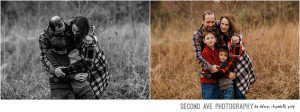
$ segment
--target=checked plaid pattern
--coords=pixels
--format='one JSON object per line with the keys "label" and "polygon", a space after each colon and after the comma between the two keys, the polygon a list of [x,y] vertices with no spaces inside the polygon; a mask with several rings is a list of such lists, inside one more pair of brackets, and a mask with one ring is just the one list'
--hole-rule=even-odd
{"label": "checked plaid pattern", "polygon": [[[229,51],[231,51],[231,56],[236,62],[236,67],[234,68],[234,72],[236,75],[235,82],[237,86],[245,96],[248,90],[250,85],[254,83],[256,81],[255,74],[254,75],[252,64],[248,54],[247,54],[246,50],[245,45],[242,40],[242,36],[240,34],[241,40],[238,44],[234,45],[233,46],[229,40],[228,45]],[[238,51],[237,48],[237,47],[239,47]],[[237,54],[239,55],[236,55]]]}
{"label": "checked plaid pattern", "polygon": [[[205,45],[202,39],[203,37],[203,33],[207,31],[206,30],[203,25],[201,26],[195,31],[192,40],[193,38],[194,53],[196,58],[198,62],[204,70],[210,70],[212,67],[212,65],[207,62],[203,57],[202,54],[201,55],[203,48],[204,50]],[[220,31],[218,28],[219,26],[219,21],[216,21],[212,31],[213,32],[217,35],[219,35]]]}
{"label": "checked plaid pattern", "polygon": [[[97,38],[96,36],[92,36],[93,38],[93,40],[84,40],[84,43],[87,43],[83,45],[83,51],[84,59],[92,62],[92,65],[89,72],[88,73],[90,74],[89,81],[93,90],[94,90],[96,97],[99,98],[101,94],[107,86],[108,84],[109,75],[106,64],[105,56],[103,51],[101,50],[100,49],[99,45],[96,39]],[[92,52],[92,59],[90,50],[94,50]]]}
{"label": "checked plaid pattern", "polygon": [[238,59],[238,63],[235,69],[234,70],[235,74],[236,72],[236,79],[233,81],[235,81],[237,86],[241,91],[244,95],[246,94],[248,89],[250,88],[248,87],[256,81],[255,75],[253,71],[253,67],[252,66],[251,61],[248,54],[245,52],[243,52],[243,55]]}

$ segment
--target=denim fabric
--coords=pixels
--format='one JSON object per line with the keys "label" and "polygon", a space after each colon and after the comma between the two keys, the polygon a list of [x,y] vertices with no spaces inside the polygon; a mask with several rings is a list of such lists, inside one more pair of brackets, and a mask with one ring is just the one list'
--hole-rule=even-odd
{"label": "denim fabric", "polygon": [[75,95],[72,90],[68,89],[51,89],[51,99],[75,99]]}
{"label": "denim fabric", "polygon": [[229,87],[229,88],[222,90],[222,94],[221,98],[224,99],[233,99],[234,97],[234,88],[233,87]]}
{"label": "denim fabric", "polygon": [[219,84],[207,84],[201,83],[202,97],[204,99],[220,99],[221,93],[221,91],[219,87]]}
{"label": "denim fabric", "polygon": [[237,84],[233,83],[234,93],[234,99],[246,99],[246,97],[240,90],[236,85]]}
{"label": "denim fabric", "polygon": [[88,91],[79,97],[79,99],[96,99],[96,97],[93,90],[92,89]]}

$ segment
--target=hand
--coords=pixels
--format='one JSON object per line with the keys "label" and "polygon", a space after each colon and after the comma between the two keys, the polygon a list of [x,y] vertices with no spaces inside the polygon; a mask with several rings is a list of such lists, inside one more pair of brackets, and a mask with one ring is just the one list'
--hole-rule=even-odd
{"label": "hand", "polygon": [[86,73],[79,73],[75,75],[74,79],[80,81],[85,81],[88,76],[88,74]]}
{"label": "hand", "polygon": [[211,73],[214,73],[218,71],[217,68],[218,67],[220,66],[217,65],[213,65],[211,71]]}
{"label": "hand", "polygon": [[234,43],[238,43],[240,40],[238,36],[232,36],[231,42]]}
{"label": "hand", "polygon": [[60,77],[65,77],[65,73],[61,71],[61,68],[66,68],[64,67],[57,67],[54,72],[55,74],[55,76]]}
{"label": "hand", "polygon": [[236,74],[232,72],[230,72],[229,77],[232,81],[233,80],[236,78]]}

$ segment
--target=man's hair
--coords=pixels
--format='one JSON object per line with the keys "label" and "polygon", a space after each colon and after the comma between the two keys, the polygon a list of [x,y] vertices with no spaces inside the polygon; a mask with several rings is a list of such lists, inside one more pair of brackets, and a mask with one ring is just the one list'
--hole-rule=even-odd
{"label": "man's hair", "polygon": [[201,16],[202,20],[204,21],[205,20],[205,16],[208,15],[214,15],[214,13],[210,10],[206,10],[206,12],[205,10]]}
{"label": "man's hair", "polygon": [[226,46],[222,46],[219,48],[219,52],[224,52],[228,54],[228,48]]}
{"label": "man's hair", "polygon": [[55,27],[58,26],[59,28],[63,26],[64,23],[62,18],[58,16],[53,16],[49,21],[49,27],[54,33],[55,31]]}
{"label": "man's hair", "polygon": [[63,51],[67,49],[68,44],[67,40],[63,37],[53,37],[50,41],[52,42],[50,43],[53,50],[58,51]]}

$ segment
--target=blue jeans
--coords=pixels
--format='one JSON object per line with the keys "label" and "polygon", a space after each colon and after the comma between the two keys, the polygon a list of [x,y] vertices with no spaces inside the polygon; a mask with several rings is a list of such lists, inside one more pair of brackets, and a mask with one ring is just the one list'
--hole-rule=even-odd
{"label": "blue jeans", "polygon": [[207,84],[201,83],[202,97],[204,99],[220,99],[221,93],[221,91],[219,87],[219,84]]}
{"label": "blue jeans", "polygon": [[234,99],[246,99],[246,97],[240,90],[236,85],[237,84],[233,83],[234,93]]}
{"label": "blue jeans", "polygon": [[235,88],[232,87],[222,90],[222,94],[221,98],[224,99],[233,99],[234,97],[234,89]]}

